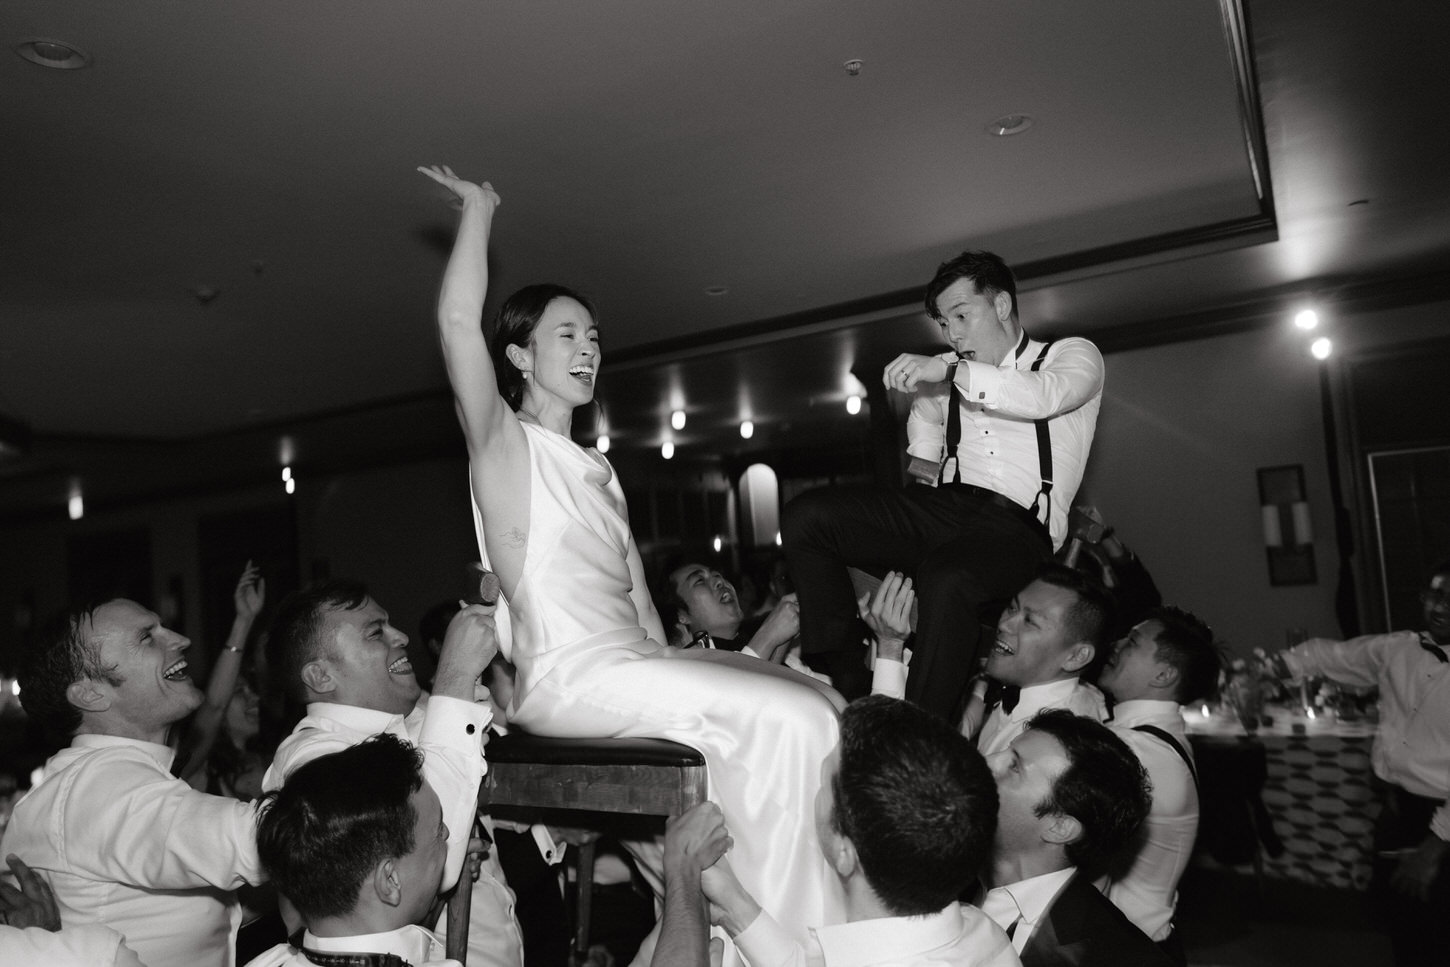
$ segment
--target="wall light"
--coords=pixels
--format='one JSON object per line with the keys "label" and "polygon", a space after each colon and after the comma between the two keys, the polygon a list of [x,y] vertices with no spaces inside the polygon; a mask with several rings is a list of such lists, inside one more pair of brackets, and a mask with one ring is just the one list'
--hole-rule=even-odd
{"label": "wall light", "polygon": [[675,409],[671,415],[671,425],[675,431],[679,431],[685,428],[687,417],[684,409]]}
{"label": "wall light", "polygon": [[752,421],[748,420],[743,420],[740,425],[740,434],[743,439],[750,439],[753,435],[755,427]]}
{"label": "wall light", "polygon": [[663,459],[668,460],[672,459],[675,453],[675,446],[672,441],[666,440],[661,447],[661,455]]}
{"label": "wall light", "polygon": [[1313,341],[1310,347],[1310,352],[1316,359],[1323,360],[1327,359],[1332,354],[1333,348],[1331,340],[1326,337],[1321,337]]}
{"label": "wall light", "polygon": [[1307,308],[1298,312],[1294,318],[1294,325],[1301,330],[1308,331],[1314,329],[1318,325],[1319,319],[1316,311],[1312,309]]}

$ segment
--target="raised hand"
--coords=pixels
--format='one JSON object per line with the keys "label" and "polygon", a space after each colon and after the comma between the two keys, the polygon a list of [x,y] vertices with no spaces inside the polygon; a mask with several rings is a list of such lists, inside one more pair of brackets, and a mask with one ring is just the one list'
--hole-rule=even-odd
{"label": "raised hand", "polygon": [[750,647],[763,659],[777,663],[783,663],[788,650],[785,646],[799,634],[800,626],[799,606],[796,593],[784,595],[749,642]]}
{"label": "raised hand", "polygon": [[915,594],[911,579],[898,572],[893,571],[888,573],[873,594],[865,595],[858,601],[859,614],[877,639],[881,655],[900,661],[905,639],[911,635],[910,618],[911,610],[915,602]]}
{"label": "raised hand", "polygon": [[462,205],[473,199],[484,204],[490,213],[501,203],[501,198],[488,182],[477,184],[468,181],[457,176],[448,165],[432,165],[430,166],[419,166],[417,170],[449,190]]}
{"label": "raised hand", "polygon": [[265,604],[265,581],[260,575],[259,568],[249,559],[234,591],[234,604],[237,616],[250,621],[255,619]]}

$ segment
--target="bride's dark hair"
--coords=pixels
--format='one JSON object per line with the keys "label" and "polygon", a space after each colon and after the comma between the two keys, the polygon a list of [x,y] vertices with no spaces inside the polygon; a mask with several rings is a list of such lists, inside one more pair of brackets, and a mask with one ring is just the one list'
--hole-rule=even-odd
{"label": "bride's dark hair", "polygon": [[490,350],[500,394],[511,409],[517,411],[521,405],[525,383],[521,370],[508,358],[507,348],[512,345],[527,347],[540,319],[550,303],[559,298],[570,298],[582,305],[597,325],[598,315],[592,302],[585,296],[565,286],[549,283],[525,286],[512,294],[501,307],[496,320]]}

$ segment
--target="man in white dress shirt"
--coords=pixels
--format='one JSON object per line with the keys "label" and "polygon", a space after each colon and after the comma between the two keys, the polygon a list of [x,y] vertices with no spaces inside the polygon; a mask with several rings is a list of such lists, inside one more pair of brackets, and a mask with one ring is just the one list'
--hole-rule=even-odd
{"label": "man in white dress shirt", "polygon": [[1167,967],[1167,957],[1092,885],[1091,878],[1128,843],[1147,814],[1150,802],[1147,775],[1127,746],[1104,725],[1060,709],[1043,711],[1005,750],[988,758],[999,793],[998,825],[983,911],[1007,932],[1025,967]]}
{"label": "man in white dress shirt", "polygon": [[990,707],[976,737],[977,747],[985,757],[1005,750],[1040,710],[1061,708],[1100,721],[1107,717],[1102,695],[1094,686],[1080,681],[1079,675],[1091,663],[1112,616],[1112,595],[1096,579],[1061,565],[1049,564],[1011,600],[1001,617],[986,667],[986,676],[1004,687],[1002,697]]}
{"label": "man in white dress shirt", "polygon": [[702,873],[704,895],[723,913],[720,921],[753,967],[796,965],[926,967],[1016,967],[1018,961],[1006,936],[977,909],[956,899],[980,874],[990,849],[997,810],[993,779],[982,759],[955,729],[911,703],[878,695],[854,701],[842,714],[840,743],[823,764],[821,790],[816,801],[816,823],[821,849],[846,891],[848,923],[813,927],[811,947],[802,947],[745,892],[724,859]]}
{"label": "man in white dress shirt", "polygon": [[1187,960],[1173,924],[1178,883],[1190,859],[1199,822],[1198,779],[1179,706],[1200,702],[1214,691],[1221,665],[1211,629],[1198,617],[1174,607],[1154,608],[1116,644],[1099,677],[1099,687],[1116,702],[1110,727],[1129,745],[1151,778],[1153,803],[1130,861],[1112,872],[1105,893],[1135,925],[1157,943],[1179,965]]}
{"label": "man in white dress shirt", "polygon": [[1353,687],[1378,687],[1379,727],[1372,750],[1372,770],[1381,783],[1382,805],[1375,832],[1376,863],[1370,888],[1386,918],[1398,965],[1442,965],[1450,946],[1450,559],[1435,565],[1420,596],[1426,630],[1363,636],[1347,641],[1312,639],[1282,654],[1292,678],[1322,676]]}
{"label": "man in white dress shirt", "polygon": [[445,959],[443,940],[417,923],[427,915],[440,889],[450,835],[438,797],[423,779],[421,752],[401,738],[383,733],[354,746],[315,758],[295,770],[280,789],[267,794],[257,835],[261,859],[281,894],[292,898],[306,928],[291,944],[280,944],[251,961],[248,967],[389,967],[461,967],[457,961]]}
{"label": "man in white dress shirt", "polygon": [[28,713],[58,735],[72,736],[71,744],[46,762],[41,780],[15,807],[0,852],[21,856],[50,883],[65,925],[99,923],[118,931],[138,957],[150,967],[231,967],[240,912],[234,890],[265,880],[255,849],[255,806],[199,792],[170,774],[174,753],[166,744],[168,731],[201,703],[203,695],[187,676],[188,639],[162,626],[157,615],[131,600],[113,599],[93,608],[70,610],[45,629],[21,673],[22,701]]}
{"label": "man in white dress shirt", "polygon": [[[463,608],[448,626],[431,696],[421,691],[406,653],[407,636],[391,624],[387,614],[359,581],[336,580],[301,590],[282,602],[272,625],[273,640],[283,658],[283,675],[299,689],[307,702],[307,714],[279,748],[262,784],[266,791],[276,790],[302,764],[384,732],[413,743],[423,752],[423,778],[440,801],[450,833],[442,889],[449,889],[459,880],[475,818],[478,787],[485,770],[482,742],[494,711],[488,702],[475,702],[475,683],[498,649],[491,606],[473,605]],[[470,963],[495,967],[519,967],[522,962],[522,938],[514,911],[515,899],[491,850],[474,885],[469,930]]]}
{"label": "man in white dress shirt", "polygon": [[848,565],[879,575],[894,569],[914,579],[921,603],[907,698],[948,719],[980,660],[979,624],[995,620],[993,609],[1017,590],[1066,538],[1067,514],[1082,477],[1094,435],[1104,381],[1103,357],[1092,343],[1076,336],[1049,342],[1030,338],[1019,321],[1015,279],[1007,264],[992,252],[970,251],[941,264],[925,291],[924,304],[950,350],[935,356],[903,353],[884,369],[887,388],[916,394],[907,426],[912,484],[903,489],[826,487],[793,499],[781,516],[784,547],[800,602],[803,655],[826,672],[848,700],[865,694],[869,685]]}

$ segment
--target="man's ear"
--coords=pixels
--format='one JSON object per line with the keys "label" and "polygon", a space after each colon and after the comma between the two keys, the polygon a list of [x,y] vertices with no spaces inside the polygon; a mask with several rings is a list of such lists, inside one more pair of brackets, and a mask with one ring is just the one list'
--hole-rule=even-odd
{"label": "man's ear", "polygon": [[83,712],[102,712],[111,708],[112,700],[109,688],[91,678],[84,678],[70,684],[66,690],[67,701],[74,707]]}
{"label": "man's ear", "polygon": [[1164,690],[1170,693],[1176,692],[1181,675],[1178,668],[1165,662],[1166,663],[1158,663],[1151,683],[1153,687]]}
{"label": "man's ear", "polygon": [[1096,648],[1089,642],[1079,642],[1071,647],[1064,658],[1061,666],[1064,671],[1071,672],[1077,672],[1088,666],[1096,655]]}
{"label": "man's ear", "polygon": [[387,906],[396,907],[402,902],[403,892],[400,877],[393,858],[386,858],[377,864],[371,876],[372,887],[380,902]]}
{"label": "man's ear", "polygon": [[1001,322],[1006,322],[1011,316],[1013,301],[1011,296],[1007,293],[1003,291],[998,291],[993,300],[996,314]]}
{"label": "man's ear", "polygon": [[827,839],[822,845],[827,861],[841,878],[846,879],[859,868],[859,858],[853,842],[843,834],[832,829],[827,832]]}
{"label": "man's ear", "polygon": [[324,659],[316,659],[306,664],[301,671],[301,680],[310,692],[322,695],[329,694],[337,689],[337,683],[330,663]]}
{"label": "man's ear", "polygon": [[1064,847],[1078,840],[1082,835],[1082,827],[1080,822],[1075,818],[1064,813],[1056,812],[1043,817],[1042,836],[1045,841],[1052,844]]}

